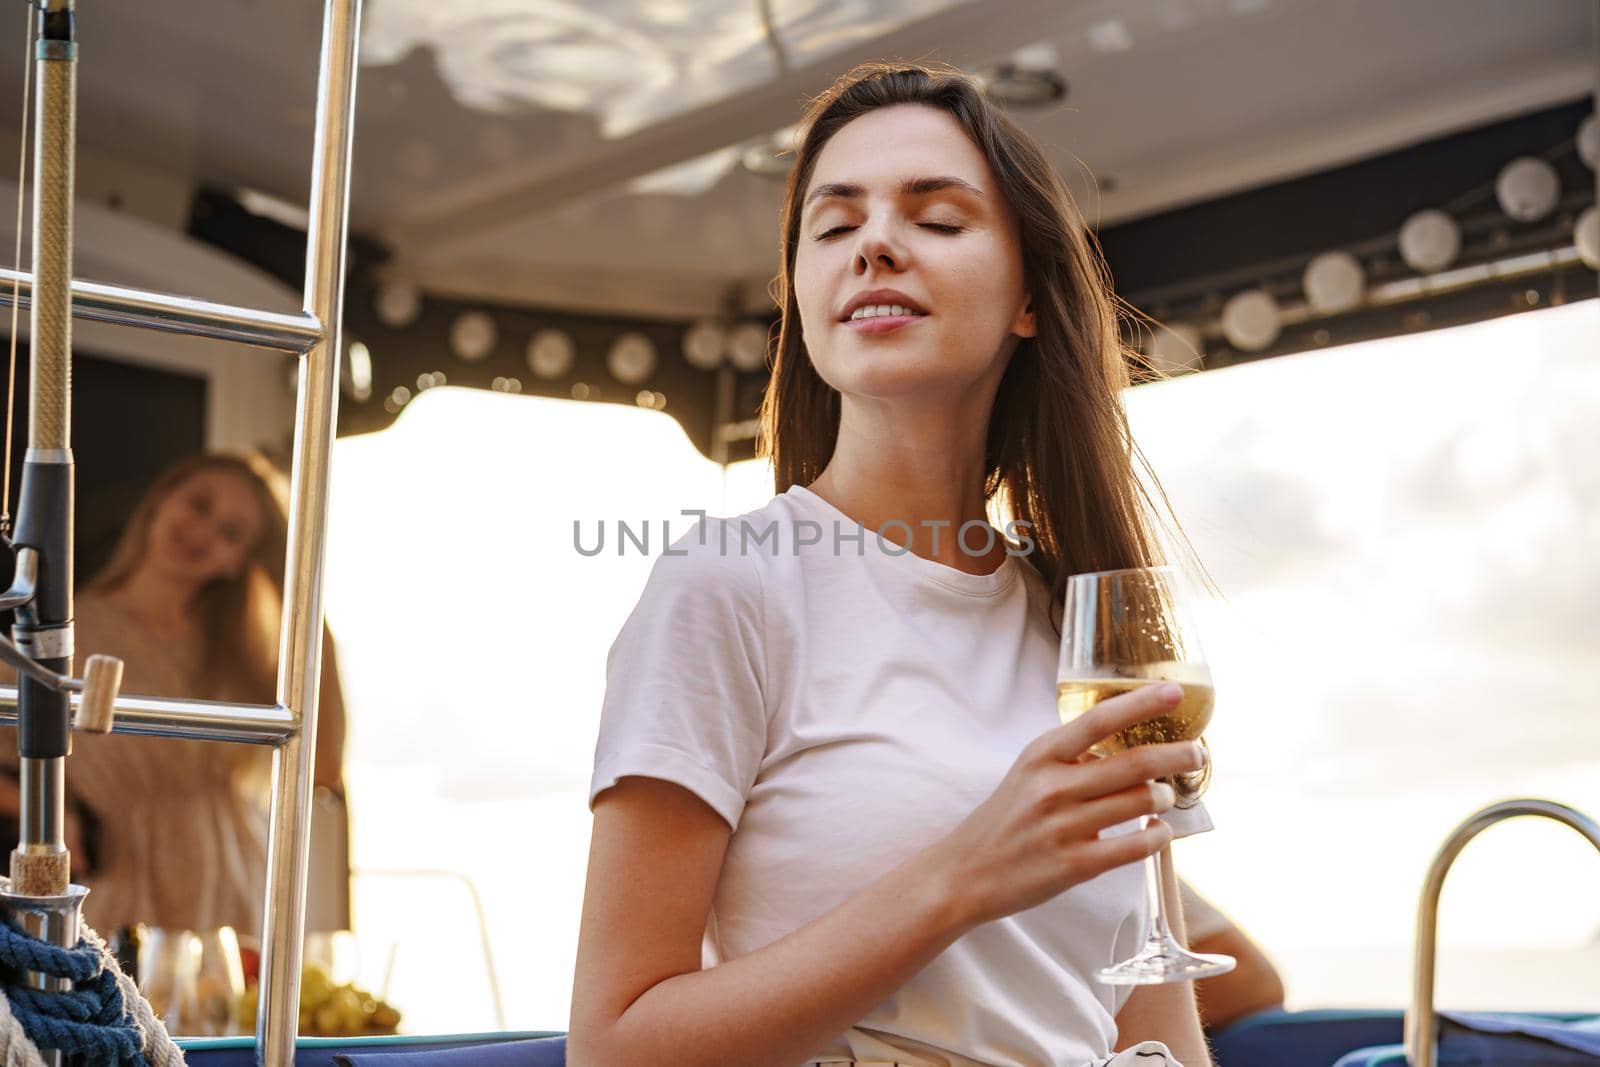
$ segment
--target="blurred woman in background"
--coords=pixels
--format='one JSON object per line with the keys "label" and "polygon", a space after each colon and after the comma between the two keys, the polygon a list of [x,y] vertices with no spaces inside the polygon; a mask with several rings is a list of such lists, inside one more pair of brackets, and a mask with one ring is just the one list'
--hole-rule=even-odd
{"label": "blurred woman in background", "polygon": [[[274,703],[287,536],[286,493],[281,476],[260,456],[200,455],[181,461],[158,477],[135,509],[106,567],[76,594],[76,648],[79,662],[92,652],[113,655],[125,661],[123,693],[259,704]],[[84,907],[89,923],[104,932],[137,923],[206,931],[226,924],[247,935],[261,930],[268,830],[266,805],[272,754],[270,747],[144,737],[76,735],[69,779],[74,878],[92,889]],[[342,798],[343,703],[330,641],[325,631],[315,775],[316,786]],[[15,778],[0,784],[0,810],[15,813],[18,801]]]}

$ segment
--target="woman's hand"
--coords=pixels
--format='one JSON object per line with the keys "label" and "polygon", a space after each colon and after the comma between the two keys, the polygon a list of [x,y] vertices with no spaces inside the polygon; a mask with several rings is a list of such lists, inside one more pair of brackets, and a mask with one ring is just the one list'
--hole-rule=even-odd
{"label": "woman's hand", "polygon": [[1177,685],[1151,685],[1105,700],[1071,723],[1047,731],[1025,749],[994,793],[951,833],[925,855],[952,888],[967,919],[975,925],[1028,909],[1104,872],[1158,852],[1173,838],[1170,827],[1156,819],[1145,830],[1101,840],[1098,832],[1143,815],[1160,815],[1175,803],[1173,788],[1157,779],[1200,769],[1204,758],[1201,746],[1191,741],[1142,746],[1099,760],[1088,755],[1092,745],[1134,724],[1166,714],[1177,706],[1182,693]]}

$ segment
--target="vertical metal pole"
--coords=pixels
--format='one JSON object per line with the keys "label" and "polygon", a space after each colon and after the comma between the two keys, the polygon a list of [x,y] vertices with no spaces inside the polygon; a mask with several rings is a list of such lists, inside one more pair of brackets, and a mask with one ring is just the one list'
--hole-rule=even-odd
{"label": "vertical metal pole", "polygon": [[322,599],[323,539],[337,406],[348,201],[360,0],[327,0],[325,6],[310,203],[304,309],[323,324],[323,336],[304,356],[299,383],[291,488],[292,499],[277,699],[298,715],[300,727],[278,750],[275,767],[258,1029],[258,1063],[272,1067],[292,1067],[297,1027],[315,744],[323,625]]}
{"label": "vertical metal pole", "polygon": [[[70,447],[71,294],[75,168],[76,42],[72,0],[49,0],[39,6],[35,63],[37,74],[35,148],[29,445],[25,458],[15,542],[37,551],[39,569],[34,600],[18,610],[13,635],[24,652],[52,671],[71,674],[73,656],[73,459]],[[29,934],[58,945],[75,945],[83,890],[70,888],[70,857],[64,841],[65,762],[70,750],[71,711],[68,695],[30,678],[19,678],[18,731],[21,794],[19,843],[10,858],[10,884],[0,909]],[[15,975],[37,990],[70,989],[71,982],[36,974]],[[44,1049],[43,1060],[52,1067],[78,1062],[57,1049]]]}
{"label": "vertical metal pole", "polygon": [[[16,543],[38,550],[37,597],[18,612],[15,636],[22,649],[54,672],[72,672],[72,455],[70,450],[71,284],[73,225],[76,48],[71,0],[52,0],[38,14],[33,268],[36,287],[32,304],[29,447],[25,457]],[[68,696],[28,677],[19,679],[19,743],[21,790],[21,835],[11,861],[12,890],[23,895],[46,896],[66,893],[70,865],[63,838],[64,760],[70,750],[70,707]]]}

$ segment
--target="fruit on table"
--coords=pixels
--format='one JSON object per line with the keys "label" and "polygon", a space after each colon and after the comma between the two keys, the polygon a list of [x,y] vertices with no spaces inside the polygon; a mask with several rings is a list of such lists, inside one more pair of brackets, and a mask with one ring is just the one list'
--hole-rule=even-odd
{"label": "fruit on table", "polygon": [[[327,1036],[350,1036],[376,1032],[391,1032],[399,1025],[400,1015],[395,1008],[352,983],[336,984],[326,969],[314,962],[303,967],[299,1002],[298,1029],[302,1035]],[[259,1003],[259,985],[251,983],[234,1004],[234,1020],[242,1031],[249,1032],[255,1029]]]}
{"label": "fruit on table", "polygon": [[240,944],[239,949],[241,966],[244,980],[247,984],[257,982],[259,977],[260,952],[255,948],[245,944]]}
{"label": "fruit on table", "polygon": [[302,968],[299,1002],[301,1008],[312,1007],[313,1009],[324,1003],[330,998],[334,985],[331,975],[322,965],[308,961]]}

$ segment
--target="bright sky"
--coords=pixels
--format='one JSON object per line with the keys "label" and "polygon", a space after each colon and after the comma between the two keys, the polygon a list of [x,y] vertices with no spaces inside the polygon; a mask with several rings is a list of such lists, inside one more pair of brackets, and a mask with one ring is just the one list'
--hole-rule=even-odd
{"label": "bright sky", "polygon": [[[1274,360],[1134,390],[1128,402],[1136,433],[1226,600],[1203,605],[1201,622],[1219,693],[1210,806],[1218,831],[1180,845],[1179,868],[1263,943],[1285,971],[1293,1007],[1404,1005],[1417,889],[1429,858],[1452,826],[1480,806],[1513,795],[1543,795],[1600,815],[1600,722],[1589,687],[1600,642],[1600,436],[1593,413],[1600,410],[1600,306],[1591,301],[1465,327]],[[587,788],[607,650],[649,573],[650,557],[615,548],[617,522],[650,527],[650,553],[660,552],[663,521],[684,532],[684,508],[736,515],[770,498],[770,477],[754,462],[723,472],[696,452],[670,417],[642,410],[442,388],[422,394],[389,432],[336,444],[327,594],[351,711],[350,769],[361,979],[400,1004],[410,1033],[497,1028],[466,877],[482,896],[509,1028],[565,1029],[587,845]],[[1570,830],[1523,821],[1490,831],[1459,859],[1444,896],[1439,996],[1442,1007],[1592,1009],[1600,992],[1600,860]],[[575,519],[588,546],[606,525],[607,551],[590,559],[574,550]]]}

